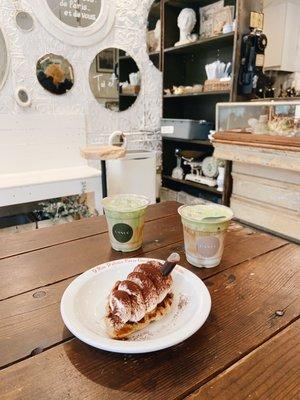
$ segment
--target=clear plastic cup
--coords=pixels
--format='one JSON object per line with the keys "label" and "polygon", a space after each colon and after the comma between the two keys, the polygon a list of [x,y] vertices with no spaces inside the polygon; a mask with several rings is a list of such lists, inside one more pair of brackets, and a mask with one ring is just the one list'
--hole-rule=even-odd
{"label": "clear plastic cup", "polygon": [[150,202],[145,196],[129,194],[114,195],[116,196],[107,197],[102,200],[102,204],[104,209],[108,225],[110,241],[113,249],[124,252],[130,252],[138,249],[142,246],[145,215],[146,210]]}
{"label": "clear plastic cup", "polygon": [[181,217],[183,228],[186,257],[189,263],[197,267],[211,268],[220,264],[224,249],[224,241],[226,232],[231,220],[233,217],[233,213],[230,208],[215,204],[208,204],[206,205],[184,205],[179,208],[178,211]]}

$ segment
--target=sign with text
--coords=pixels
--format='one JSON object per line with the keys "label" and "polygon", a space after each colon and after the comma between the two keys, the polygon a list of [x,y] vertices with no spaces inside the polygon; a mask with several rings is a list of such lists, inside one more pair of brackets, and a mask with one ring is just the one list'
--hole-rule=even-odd
{"label": "sign with text", "polygon": [[97,19],[100,13],[101,7],[101,0],[47,0],[48,5],[54,14],[63,22],[70,26],[77,27],[84,27],[92,25]]}

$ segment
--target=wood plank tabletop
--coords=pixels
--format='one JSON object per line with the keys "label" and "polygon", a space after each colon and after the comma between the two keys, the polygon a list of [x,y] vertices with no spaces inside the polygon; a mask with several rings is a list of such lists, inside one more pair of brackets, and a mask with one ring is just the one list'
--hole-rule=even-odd
{"label": "wood plank tabletop", "polygon": [[[197,269],[187,262],[184,253],[181,221],[177,213],[178,203],[169,202],[149,207],[146,221],[143,248],[133,253],[122,254],[111,249],[104,217],[96,217],[64,225],[21,234],[10,235],[0,241],[0,399],[136,399],[197,399],[231,400],[256,399],[293,400],[300,399],[299,369],[300,361],[299,321],[300,307],[299,291],[300,283],[300,248],[296,244],[233,222],[227,234],[224,254],[220,266],[210,269]],[[110,260],[135,256],[166,258],[173,250],[181,254],[181,264],[203,279],[212,296],[212,311],[205,325],[188,340],[169,349],[149,354],[131,355],[114,354],[95,349],[74,338],[64,325],[59,311],[61,295],[74,278],[91,267]]]}
{"label": "wood plank tabletop", "polygon": [[[99,234],[107,231],[107,225],[105,219],[102,216],[90,218],[87,223],[86,219],[75,221],[71,224],[58,225],[53,231],[53,228],[47,228],[15,234],[0,237],[0,259],[19,254],[67,242],[74,240]],[[174,202],[168,202],[166,203],[162,203],[158,210],[155,205],[149,206],[146,218],[146,221],[149,221],[165,217],[176,214],[178,206],[178,203]]]}
{"label": "wood plank tabletop", "polygon": [[300,321],[297,320],[277,335],[265,343],[254,350],[231,367],[203,386],[187,398],[187,400],[217,400],[225,398],[235,400],[256,398],[260,400],[268,400],[272,399],[276,400],[299,399],[300,353],[299,343],[300,329]]}

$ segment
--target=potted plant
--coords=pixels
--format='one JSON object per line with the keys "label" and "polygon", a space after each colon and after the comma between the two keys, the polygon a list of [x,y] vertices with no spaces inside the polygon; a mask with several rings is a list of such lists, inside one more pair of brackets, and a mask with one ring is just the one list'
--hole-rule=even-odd
{"label": "potted plant", "polygon": [[43,224],[41,223],[46,220],[49,222],[49,220],[54,224],[59,224],[69,222],[83,218],[90,217],[94,215],[90,210],[86,202],[86,195],[84,194],[82,195],[78,195],[66,197],[59,199],[52,199],[45,202],[39,203],[40,209],[35,211],[36,216],[38,220],[38,225],[40,228]]}

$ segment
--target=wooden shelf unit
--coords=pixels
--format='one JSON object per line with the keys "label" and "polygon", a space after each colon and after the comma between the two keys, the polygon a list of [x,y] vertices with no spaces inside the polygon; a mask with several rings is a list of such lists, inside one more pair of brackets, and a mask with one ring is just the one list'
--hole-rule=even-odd
{"label": "wooden shelf unit", "polygon": [[[152,52],[148,53],[148,55],[151,59],[151,57],[155,57],[160,55],[160,52],[158,51],[154,51],[156,52]],[[122,55],[124,56],[120,56],[119,59],[120,60],[127,60],[132,58],[131,56],[127,55]]]}
{"label": "wooden shelf unit", "polygon": [[222,196],[222,192],[218,191],[216,187],[210,187],[210,186],[195,182],[182,179],[177,179],[170,176],[163,175],[163,179],[170,180],[174,182],[180,183],[180,184],[189,186],[202,190],[213,193],[219,196]]}
{"label": "wooden shelf unit", "polygon": [[187,97],[206,96],[215,96],[230,95],[231,92],[228,90],[224,90],[220,91],[213,91],[194,93],[175,94],[168,95],[164,95],[163,98],[167,99],[168,98],[178,98]]}
{"label": "wooden shelf unit", "polygon": [[195,42],[187,44],[174,47],[165,48],[164,51],[165,55],[171,54],[190,53],[197,51],[200,51],[206,48],[217,46],[221,46],[223,42],[224,43],[229,43],[234,40],[234,32],[230,32],[230,33],[220,35],[208,38],[198,40]]}
{"label": "wooden shelf unit", "polygon": [[[163,2],[159,0],[154,0],[150,9],[148,16],[148,30],[154,30],[156,26],[157,21],[162,18],[161,17],[161,11],[163,6]],[[148,54],[150,59],[157,69],[161,69],[161,59],[162,59],[161,55],[161,51],[154,51],[149,53]]]}
{"label": "wooden shelf unit", "polygon": [[[198,120],[205,119],[211,122],[215,122],[215,105],[219,102],[244,100],[237,93],[241,43],[243,34],[249,31],[250,11],[261,11],[263,7],[263,0],[224,0],[224,5],[235,6],[236,30],[233,32],[199,40],[193,43],[175,47],[174,43],[178,41],[179,33],[177,26],[177,19],[181,10],[186,7],[193,8],[197,16],[197,22],[194,32],[199,33],[199,8],[213,3],[217,0],[160,0],[160,16],[162,29],[161,50],[156,64],[163,73],[163,89],[169,89],[173,86],[191,86],[195,84],[203,84],[206,78],[205,65],[218,59],[226,63],[232,62],[232,82],[230,90],[212,92],[190,93],[179,95],[167,95],[163,93],[163,103],[162,114],[163,118],[180,119],[193,119]],[[175,153],[172,160],[170,152],[176,148],[185,149],[190,148],[207,152],[207,156],[212,155],[213,148],[209,141],[176,139],[172,138],[163,138],[163,185],[171,188],[175,182],[170,179],[171,169],[176,166]],[[229,205],[231,190],[231,163],[227,163],[226,167],[224,192],[222,198],[222,203]],[[155,12],[149,11],[152,16],[152,28],[159,17],[156,0]],[[185,182],[176,182],[178,188],[181,183],[183,188],[186,192],[189,185]],[[198,187],[201,194],[205,191],[211,193],[207,186]],[[149,58],[153,61],[151,54]]]}
{"label": "wooden shelf unit", "polygon": [[167,141],[178,142],[176,143],[180,142],[192,144],[198,145],[211,146],[212,146],[212,144],[210,140],[206,140],[196,139],[195,140],[191,139],[182,139],[170,137],[163,137],[163,140]]}

